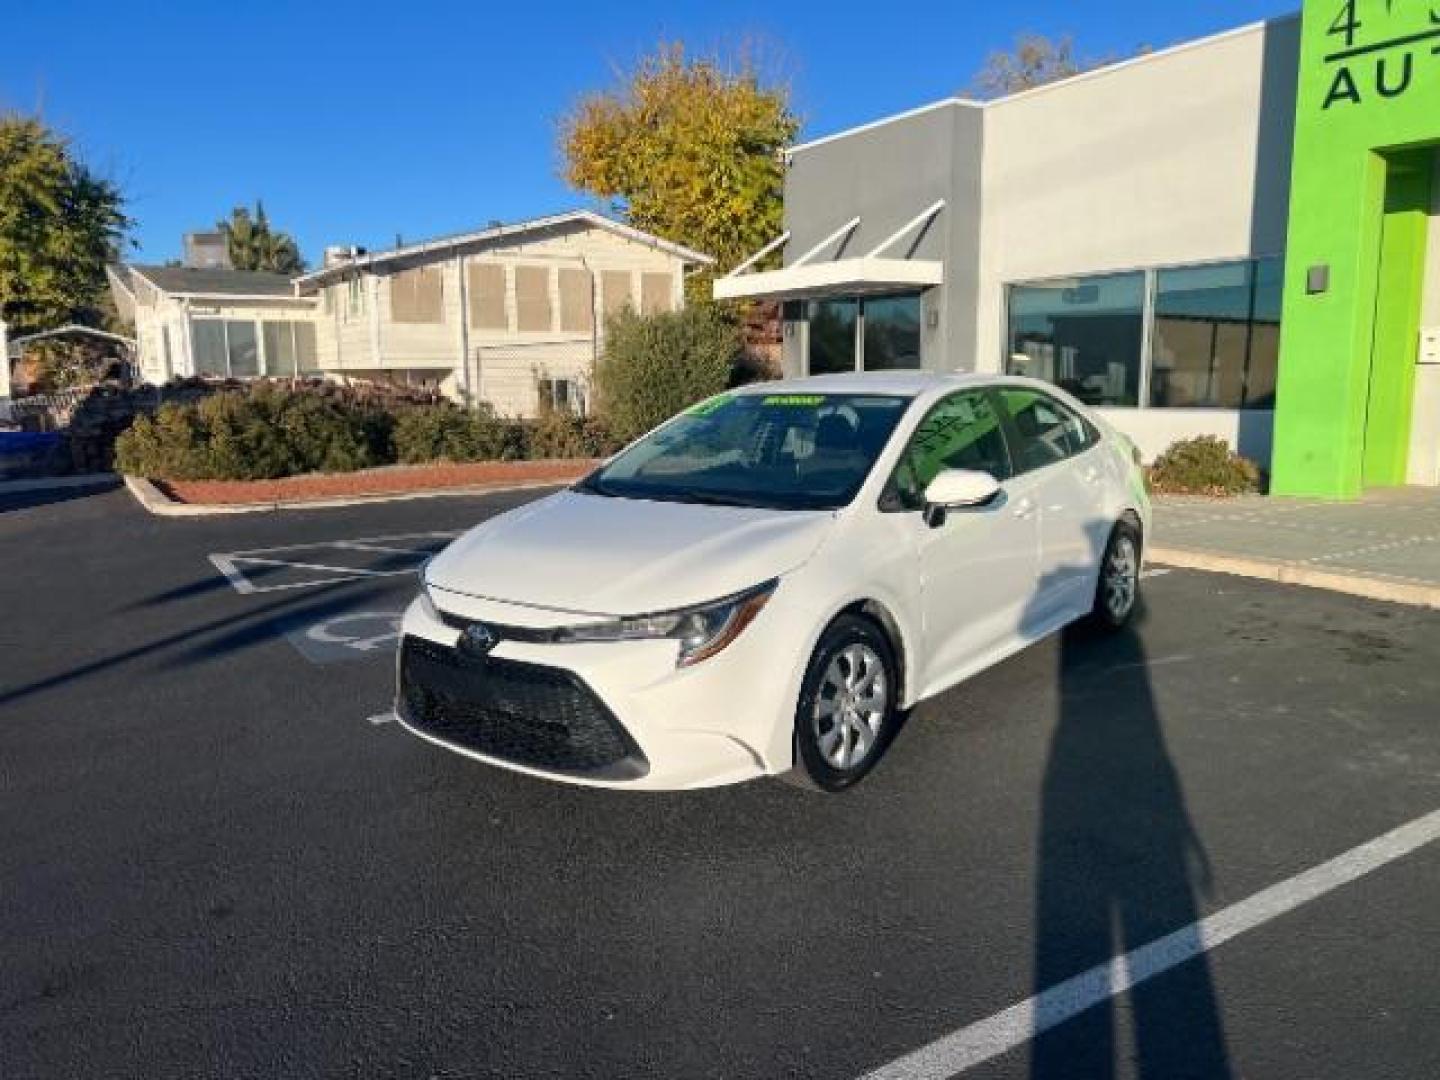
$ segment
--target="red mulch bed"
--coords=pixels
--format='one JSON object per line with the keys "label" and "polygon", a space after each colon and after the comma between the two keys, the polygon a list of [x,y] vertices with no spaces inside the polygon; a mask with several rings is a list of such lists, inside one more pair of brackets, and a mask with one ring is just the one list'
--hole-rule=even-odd
{"label": "red mulch bed", "polygon": [[596,460],[543,460],[534,461],[398,466],[349,473],[315,474],[262,481],[155,481],[156,486],[175,501],[196,504],[222,504],[296,502],[465,487],[503,487],[508,485],[545,482],[566,483],[579,479],[595,467]]}

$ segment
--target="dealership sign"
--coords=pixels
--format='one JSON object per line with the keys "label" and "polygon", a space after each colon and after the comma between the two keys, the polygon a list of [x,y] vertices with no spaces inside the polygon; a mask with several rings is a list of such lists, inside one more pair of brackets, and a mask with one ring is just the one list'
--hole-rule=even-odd
{"label": "dealership sign", "polygon": [[1326,110],[1346,104],[1360,105],[1368,98],[1393,99],[1408,93],[1415,84],[1420,70],[1440,69],[1440,5],[1430,0],[1420,0],[1427,5],[1428,25],[1416,30],[1396,25],[1396,16],[1411,13],[1416,5],[1414,0],[1384,0],[1384,15],[1374,12],[1361,19],[1358,9],[1359,0],[1343,0],[1327,31],[1337,47],[1323,58],[1332,69],[1329,89],[1321,107]]}

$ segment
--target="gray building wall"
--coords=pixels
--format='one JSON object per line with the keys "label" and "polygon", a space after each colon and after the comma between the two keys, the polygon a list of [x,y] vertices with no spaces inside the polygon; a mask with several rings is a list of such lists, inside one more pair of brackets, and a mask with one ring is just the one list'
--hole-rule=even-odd
{"label": "gray building wall", "polygon": [[[838,137],[799,148],[791,155],[785,183],[786,225],[792,236],[786,247],[786,263],[791,263],[857,214],[860,226],[811,261],[862,256],[939,198],[946,199],[946,208],[925,227],[909,235],[885,255],[939,261],[945,265],[946,285],[927,293],[922,321],[922,353],[927,367],[947,368],[952,342],[973,340],[977,294],[982,118],[980,108],[962,102],[946,102]],[[784,352],[785,374],[798,374],[804,367],[805,334],[802,325],[787,328]]]}

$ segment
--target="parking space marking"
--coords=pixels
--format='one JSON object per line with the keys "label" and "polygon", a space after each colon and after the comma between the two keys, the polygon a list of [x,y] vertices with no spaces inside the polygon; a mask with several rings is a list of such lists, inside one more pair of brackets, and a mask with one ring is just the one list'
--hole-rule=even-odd
{"label": "parking space marking", "polygon": [[[432,547],[397,544],[406,541],[449,541],[460,535],[460,531],[431,531],[313,542],[208,554],[209,561],[239,594],[248,595],[324,586],[365,579],[413,574],[436,551]],[[383,557],[390,563],[396,555],[414,561],[401,567],[376,568],[325,561],[325,551],[370,554]],[[266,581],[246,571],[247,567],[307,573],[300,580]]]}
{"label": "parking space marking", "polygon": [[1440,810],[1435,810],[1319,865],[1283,881],[1155,941],[1110,960],[989,1017],[958,1030],[865,1075],[861,1080],[947,1080],[1029,1041],[1044,1032],[1109,999],[1422,848],[1440,838]]}
{"label": "parking space marking", "polygon": [[397,719],[394,711],[388,711],[379,714],[373,715],[367,719],[369,724],[377,726],[388,724],[393,722]]}

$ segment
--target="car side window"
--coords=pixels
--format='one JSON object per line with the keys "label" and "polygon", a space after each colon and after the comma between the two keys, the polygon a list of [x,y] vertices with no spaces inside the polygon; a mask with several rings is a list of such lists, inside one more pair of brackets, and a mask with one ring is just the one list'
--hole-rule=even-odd
{"label": "car side window", "polygon": [[1001,429],[1000,418],[989,395],[981,390],[952,394],[932,408],[913,434],[881,499],[880,508],[887,511],[918,510],[924,508],[924,491],[942,469],[964,469],[985,472],[1003,481],[1012,474],[1009,454]]}
{"label": "car side window", "polygon": [[1023,387],[1000,387],[998,395],[1012,423],[1012,429],[1018,437],[1018,445],[1011,446],[1017,474],[1038,469],[1084,452],[1097,443],[1100,436],[1091,425],[1072,410],[1050,395]]}

